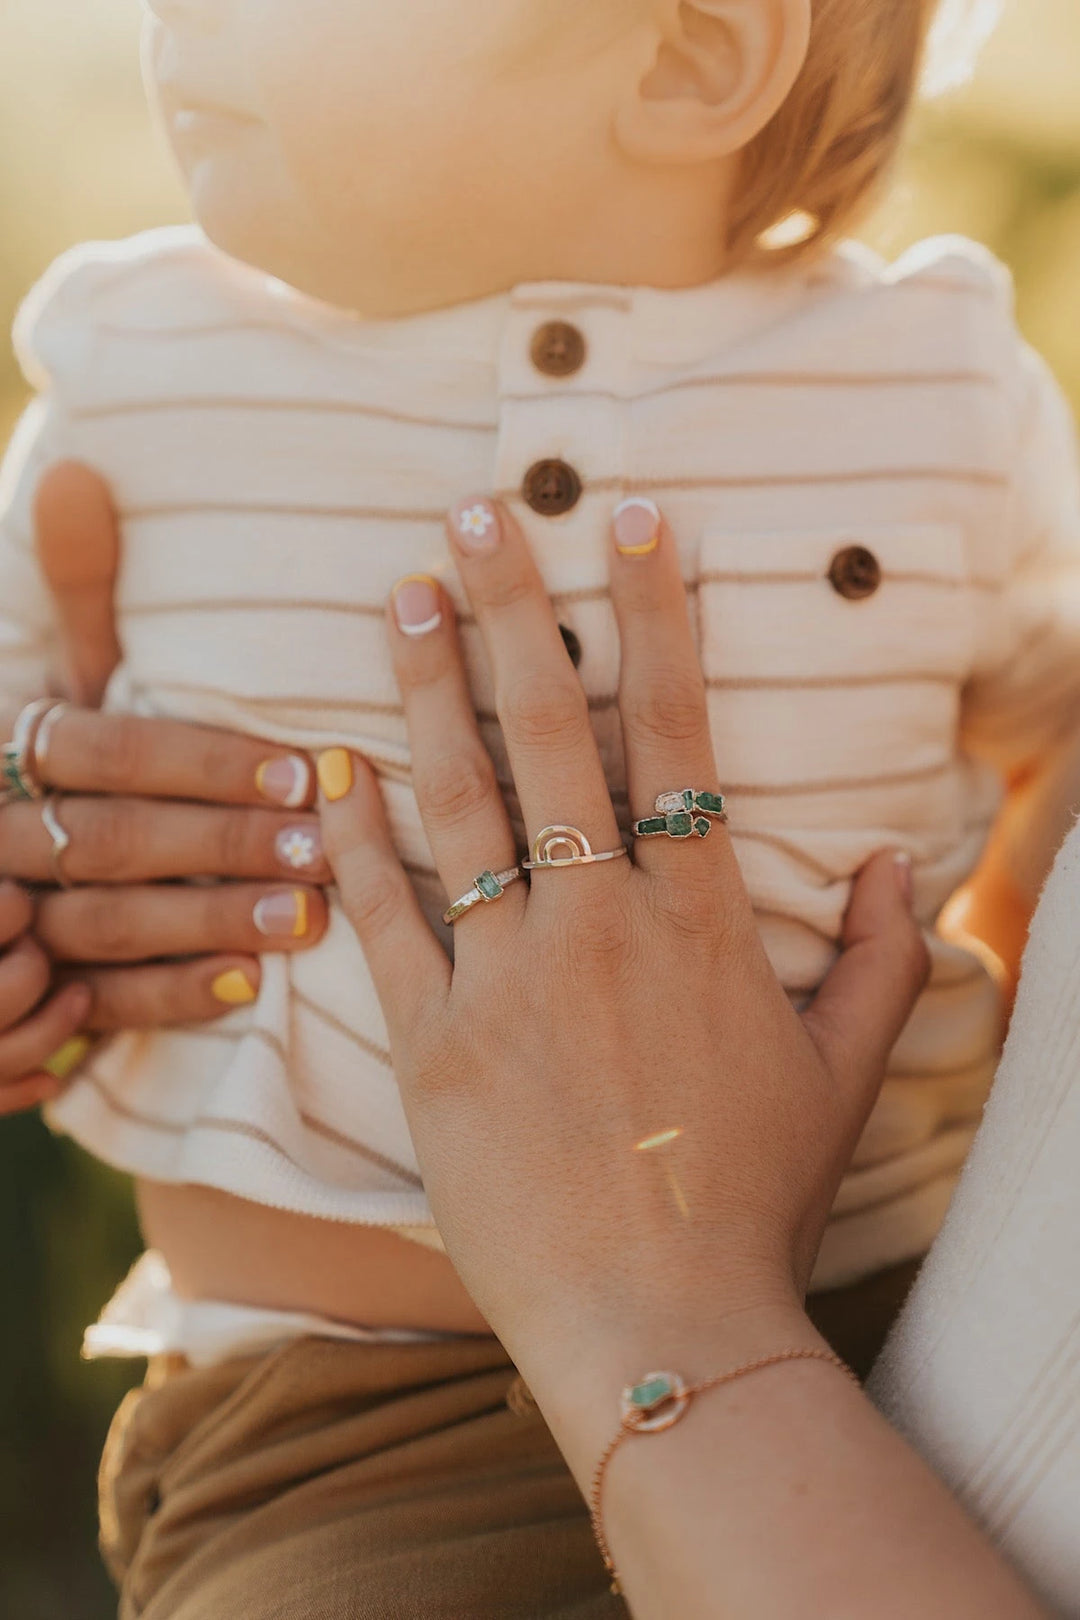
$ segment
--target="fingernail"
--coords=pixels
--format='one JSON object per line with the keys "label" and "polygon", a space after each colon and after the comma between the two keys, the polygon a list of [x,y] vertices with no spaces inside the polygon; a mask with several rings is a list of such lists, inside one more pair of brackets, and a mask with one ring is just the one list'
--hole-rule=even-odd
{"label": "fingernail", "polygon": [[308,895],[301,889],[275,892],[260,899],[255,906],[253,916],[256,928],[265,936],[275,938],[303,938],[308,930]]}
{"label": "fingernail", "polygon": [[307,826],[286,828],[279,832],[275,841],[275,853],[282,865],[293,870],[307,870],[321,861],[323,854],[321,835],[317,824],[313,823]]}
{"label": "fingernail", "polygon": [[310,783],[310,765],[305,758],[298,756],[288,756],[263,762],[256,771],[256,786],[261,795],[271,802],[288,809],[299,808],[306,802]]}
{"label": "fingernail", "polygon": [[241,969],[231,969],[220,974],[212,981],[211,991],[215,1000],[226,1006],[236,1006],[249,1005],[257,999],[257,991]]}
{"label": "fingernail", "polygon": [[352,759],[347,749],[335,748],[320,754],[317,763],[317,773],[320,786],[325,797],[331,802],[339,801],[348,795],[352,788],[354,779]]}
{"label": "fingernail", "polygon": [[90,1052],[93,1044],[88,1036],[75,1036],[68,1040],[43,1066],[45,1071],[56,1080],[62,1082],[70,1078],[83,1062]]}
{"label": "fingernail", "polygon": [[898,887],[906,905],[911,906],[914,898],[914,876],[912,856],[904,850],[894,854],[894,865]]}
{"label": "fingernail", "polygon": [[399,627],[405,635],[415,638],[423,637],[439,627],[443,618],[437,584],[429,575],[409,575],[394,587],[393,600],[395,615]]}
{"label": "fingernail", "polygon": [[461,502],[453,509],[452,520],[455,533],[463,550],[473,554],[493,552],[501,542],[501,527],[496,509],[489,500],[475,497]]}
{"label": "fingernail", "polygon": [[616,547],[620,554],[627,557],[644,556],[656,550],[660,541],[662,519],[658,507],[650,500],[639,497],[633,497],[622,502],[614,511],[613,524]]}

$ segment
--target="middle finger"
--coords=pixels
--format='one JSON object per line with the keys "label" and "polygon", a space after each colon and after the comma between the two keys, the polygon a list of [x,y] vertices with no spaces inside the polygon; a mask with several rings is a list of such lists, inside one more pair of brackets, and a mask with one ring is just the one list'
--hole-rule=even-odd
{"label": "middle finger", "polygon": [[[291,815],[269,810],[204,806],[154,800],[65,796],[53,798],[54,813],[71,842],[62,857],[63,878],[74,884],[129,884],[198,876],[226,876],[237,879],[268,879],[294,873],[315,884],[329,881],[329,868],[323,857],[319,821],[312,815]],[[57,876],[52,863],[53,841],[43,822],[41,804],[17,803],[0,810],[0,872],[27,882],[53,883]]]}
{"label": "middle finger", "polygon": [[585,835],[597,853],[619,847],[619,832],[591,724],[585,692],[569,658],[549,599],[521,529],[504,506],[478,497],[461,503],[451,515],[450,529],[463,582],[473,607],[488,657],[495,694],[495,702],[529,839],[550,824],[571,824]]}
{"label": "middle finger", "polygon": [[223,953],[291,952],[309,948],[325,934],[328,903],[318,889],[273,887],[237,883],[199,887],[170,886],[90,887],[46,894],[40,899],[35,935],[57,962],[135,962]]}

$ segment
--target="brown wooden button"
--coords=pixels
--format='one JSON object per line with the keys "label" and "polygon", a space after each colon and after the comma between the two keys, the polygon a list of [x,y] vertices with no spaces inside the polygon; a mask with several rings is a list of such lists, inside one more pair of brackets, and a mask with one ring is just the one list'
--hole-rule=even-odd
{"label": "brown wooden button", "polygon": [[580,477],[573,467],[559,459],[547,459],[535,463],[525,475],[523,486],[524,499],[533,511],[544,517],[556,517],[571,511],[582,497],[583,489]]}
{"label": "brown wooden button", "polygon": [[878,590],[882,582],[882,571],[880,563],[872,551],[862,546],[853,545],[842,549],[833,557],[828,573],[828,579],[834,590],[845,599],[855,601],[866,599]]}
{"label": "brown wooden button", "polygon": [[559,378],[571,376],[578,372],[584,364],[587,352],[586,340],[579,328],[567,322],[555,320],[541,325],[534,335],[531,350],[531,358],[536,369],[546,375]]}
{"label": "brown wooden button", "polygon": [[583,655],[583,648],[580,638],[575,631],[564,625],[559,624],[560,633],[569,656],[575,668],[580,668]]}

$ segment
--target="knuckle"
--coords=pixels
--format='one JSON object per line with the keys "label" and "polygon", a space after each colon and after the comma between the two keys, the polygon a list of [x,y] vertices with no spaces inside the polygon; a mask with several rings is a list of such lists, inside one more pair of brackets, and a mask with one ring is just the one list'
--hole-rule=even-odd
{"label": "knuckle", "polygon": [[415,769],[414,783],[418,800],[428,817],[444,827],[460,825],[492,803],[497,793],[494,767],[489,757],[480,749],[471,749],[434,759]]}
{"label": "knuckle", "polygon": [[502,573],[494,572],[482,580],[475,581],[472,586],[472,593],[478,604],[489,610],[498,611],[509,609],[540,594],[537,580],[529,573],[514,571]]}
{"label": "knuckle", "polygon": [[624,696],[623,709],[624,723],[644,740],[668,743],[689,743],[697,741],[707,729],[706,707],[700,674],[689,671],[668,670],[632,689]]}
{"label": "knuckle", "polygon": [[79,905],[72,936],[80,941],[83,956],[105,960],[131,960],[138,956],[138,946],[136,922],[127,903],[108,890],[84,892],[78,895]]}
{"label": "knuckle", "polygon": [[72,840],[72,848],[78,850],[83,864],[90,869],[91,875],[115,879],[130,872],[139,866],[144,839],[142,827],[136,806],[131,801],[102,799],[82,809],[86,824]]}
{"label": "knuckle", "polygon": [[365,860],[353,863],[352,868],[344,877],[342,895],[349,918],[359,937],[370,939],[382,934],[392,925],[400,913],[403,899],[400,882],[388,868],[380,863]]}
{"label": "knuckle", "polygon": [[94,746],[95,772],[99,787],[106,792],[128,792],[144,776],[148,753],[148,732],[138,718],[133,716],[111,715],[102,720]]}
{"label": "knuckle", "polygon": [[564,959],[577,959],[577,968],[594,977],[609,978],[623,975],[632,954],[633,936],[629,918],[623,908],[615,904],[593,904],[581,908],[573,918],[572,939]]}
{"label": "knuckle", "polygon": [[196,770],[209,798],[213,798],[215,793],[224,791],[235,780],[238,758],[237,739],[225,733],[207,729],[200,734],[195,762]]}
{"label": "knuckle", "polygon": [[541,746],[548,744],[575,745],[584,741],[590,733],[588,710],[584,691],[579,682],[561,677],[539,678],[534,676],[519,682],[508,691],[501,707],[504,730],[522,744]]}
{"label": "knuckle", "polygon": [[217,811],[218,827],[215,876],[239,877],[247,875],[252,867],[252,826],[249,812],[239,809]]}

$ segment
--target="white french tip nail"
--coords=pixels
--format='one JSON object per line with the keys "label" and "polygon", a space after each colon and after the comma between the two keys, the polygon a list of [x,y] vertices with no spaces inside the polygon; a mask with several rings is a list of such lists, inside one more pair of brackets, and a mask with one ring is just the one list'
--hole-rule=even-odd
{"label": "white french tip nail", "polygon": [[422,623],[415,625],[405,625],[399,623],[399,627],[404,635],[411,638],[419,638],[427,635],[439,628],[443,621],[442,613],[438,612]]}
{"label": "white french tip nail", "polygon": [[613,520],[617,520],[619,516],[630,510],[645,510],[658,524],[661,520],[661,514],[658,505],[650,499],[638,496],[634,496],[625,499],[616,506],[613,515]]}

